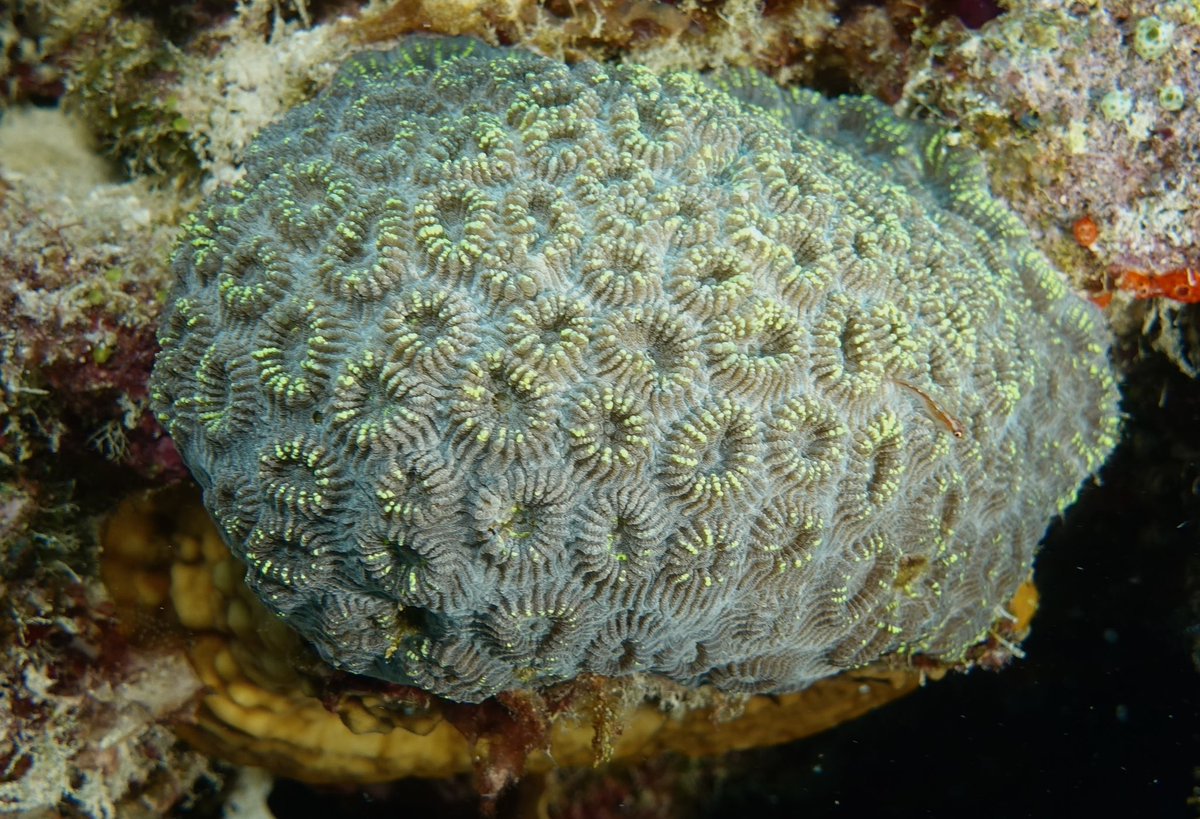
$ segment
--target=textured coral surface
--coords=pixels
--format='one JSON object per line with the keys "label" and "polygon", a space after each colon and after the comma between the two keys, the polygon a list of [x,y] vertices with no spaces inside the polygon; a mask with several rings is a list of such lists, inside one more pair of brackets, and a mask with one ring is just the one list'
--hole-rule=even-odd
{"label": "textured coral surface", "polygon": [[[443,777],[466,771],[494,753],[512,727],[500,724],[486,741],[473,743],[441,711],[454,706],[458,717],[482,707],[455,706],[426,697],[424,703],[401,704],[388,690],[354,692],[318,697],[312,690],[317,678],[301,672],[314,661],[293,632],[269,613],[240,580],[240,570],[194,492],[188,488],[132,496],[121,503],[102,528],[103,576],[123,622],[135,624],[134,641],[163,644],[177,630],[185,634],[187,657],[206,689],[194,722],[175,727],[191,744],[219,758],[266,768],[274,773],[311,782],[380,782],[408,776]],[[710,691],[684,692],[670,686],[585,685],[544,712],[545,732],[522,752],[531,752],[526,772],[594,764],[597,758],[642,758],[670,751],[696,756],[788,741],[845,721],[916,689],[921,673],[877,668],[824,681],[796,694],[774,697],[722,697]],[[1019,638],[1028,626],[1027,614],[1007,634]],[[654,702],[644,702],[638,693],[654,694]]]}
{"label": "textured coral surface", "polygon": [[983,638],[1029,570],[1047,519],[1065,507],[1114,442],[1115,390],[1096,316],[1029,245],[1025,228],[989,197],[977,165],[941,139],[858,99],[827,103],[744,72],[702,77],[586,63],[571,68],[519,51],[496,50],[468,41],[413,38],[393,53],[368,53],[348,63],[325,92],[265,131],[247,153],[244,179],[217,193],[191,221],[174,265],[180,281],[163,327],[152,396],[256,592],[336,665],[466,700],[579,675],[649,673],[730,690],[786,690],[882,658],[926,654],[953,662]]}

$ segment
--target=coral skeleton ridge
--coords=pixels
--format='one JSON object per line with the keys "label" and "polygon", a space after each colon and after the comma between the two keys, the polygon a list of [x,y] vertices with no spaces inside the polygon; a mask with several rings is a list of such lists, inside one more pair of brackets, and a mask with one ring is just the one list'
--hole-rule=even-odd
{"label": "coral skeleton ridge", "polygon": [[921,654],[961,662],[1027,576],[1047,520],[1071,503],[1081,481],[1099,466],[1116,440],[1116,388],[1097,311],[1072,293],[1030,243],[1025,228],[989,195],[979,164],[931,130],[896,119],[879,104],[780,88],[750,70],[705,75],[585,62],[573,66],[464,39],[410,38],[396,50],[353,57],[324,92],[263,131],[247,151],[242,179],[216,192],[190,222],[173,264],[179,281],[163,322],[151,396],[256,593],[336,666],[466,701],[591,674],[650,674],[731,691],[789,691],[848,668]]}

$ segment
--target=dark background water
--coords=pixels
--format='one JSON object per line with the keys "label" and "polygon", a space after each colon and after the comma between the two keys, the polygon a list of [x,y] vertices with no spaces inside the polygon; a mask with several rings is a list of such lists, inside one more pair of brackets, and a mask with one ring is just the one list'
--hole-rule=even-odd
{"label": "dark background water", "polygon": [[1200,780],[1200,671],[1196,664],[1196,599],[1200,568],[1200,386],[1157,358],[1142,366],[1126,385],[1126,410],[1132,413],[1123,442],[1101,475],[1102,485],[1089,487],[1063,520],[1052,527],[1035,569],[1042,603],[1025,646],[1027,657],[999,673],[958,674],[837,730],[772,752],[746,754],[743,764],[764,774],[728,781],[707,816],[806,816],[1134,817],[1197,817],[1200,804],[1187,804]]}

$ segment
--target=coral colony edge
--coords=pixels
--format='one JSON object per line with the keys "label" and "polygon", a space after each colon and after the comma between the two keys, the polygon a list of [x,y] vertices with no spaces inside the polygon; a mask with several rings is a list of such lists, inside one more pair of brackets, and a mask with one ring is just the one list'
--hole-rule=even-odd
{"label": "coral colony edge", "polygon": [[1116,443],[1117,389],[1098,310],[1071,292],[1013,216],[989,194],[980,164],[931,128],[898,119],[876,102],[780,88],[755,71],[653,73],[641,66],[559,62],[462,38],[409,37],[398,49],[353,57],[323,92],[262,132],[247,152],[242,179],[216,192],[190,220],[173,262],[178,281],[162,323],[151,397],[255,593],[335,666],[473,703],[502,691],[597,675],[647,674],[733,692],[789,692],[846,669],[925,656],[953,665],[984,639],[1031,570],[1037,541]]}

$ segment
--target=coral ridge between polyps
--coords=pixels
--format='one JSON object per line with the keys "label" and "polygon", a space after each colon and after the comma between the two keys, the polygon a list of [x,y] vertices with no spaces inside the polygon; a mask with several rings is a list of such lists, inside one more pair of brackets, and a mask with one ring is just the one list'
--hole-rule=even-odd
{"label": "coral ridge between polyps", "polygon": [[247,152],[242,180],[216,193],[190,221],[173,265],[179,281],[163,324],[152,397],[255,591],[335,665],[473,702],[502,690],[596,674],[648,673],[734,691],[784,691],[881,658],[926,654],[954,663],[981,640],[1024,578],[1048,518],[1064,509],[1116,439],[1115,387],[1096,310],[1069,292],[1014,218],[989,195],[978,164],[935,133],[861,99],[824,100],[743,70],[704,75],[584,62],[570,67],[522,51],[491,48],[470,40],[411,37],[393,52],[367,52],[347,62],[327,90],[262,132]]}

